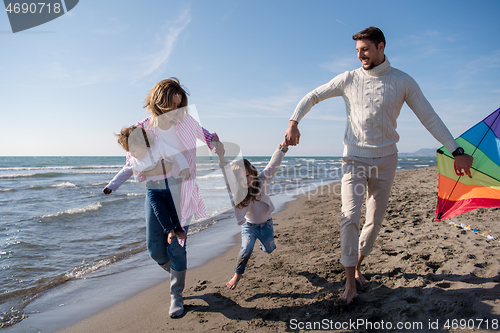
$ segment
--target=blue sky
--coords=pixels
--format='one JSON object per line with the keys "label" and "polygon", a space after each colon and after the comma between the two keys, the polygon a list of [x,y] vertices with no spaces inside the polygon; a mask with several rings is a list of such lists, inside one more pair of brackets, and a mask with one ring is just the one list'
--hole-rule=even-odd
{"label": "blue sky", "polygon": [[[190,92],[190,104],[195,104],[203,127],[218,133],[222,140],[233,142],[241,146],[244,155],[270,155],[282,140],[290,117],[301,98],[307,93],[340,73],[360,67],[351,35],[373,24],[382,29],[387,39],[386,54],[393,66],[406,72],[416,79],[424,93],[455,137],[500,107],[500,46],[498,40],[500,1],[338,1],[334,0],[294,1],[110,1],[82,0],[72,11],[46,24],[15,34],[11,32],[6,12],[0,15],[0,37],[2,48],[0,55],[0,121],[3,127],[0,133],[0,156],[29,155],[43,156],[124,155],[113,134],[147,116],[142,106],[149,89],[158,81],[171,76],[178,77]],[[333,98],[316,105],[299,125],[302,135],[300,145],[289,150],[291,155],[341,156],[345,123],[345,108],[342,98]],[[399,150],[404,153],[442,146],[423,127],[409,108],[405,105],[398,120]]]}

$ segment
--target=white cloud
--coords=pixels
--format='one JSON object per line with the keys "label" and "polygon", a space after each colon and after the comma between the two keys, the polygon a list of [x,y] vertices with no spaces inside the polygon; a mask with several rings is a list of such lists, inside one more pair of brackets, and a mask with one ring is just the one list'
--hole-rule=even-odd
{"label": "white cloud", "polygon": [[352,28],[343,22],[337,19],[335,19],[336,21],[349,28]]}
{"label": "white cloud", "polygon": [[338,74],[344,72],[348,70],[353,70],[360,67],[360,63],[357,57],[355,50],[353,49],[352,55],[343,58],[335,59],[331,61],[320,64],[320,67],[330,72]]}
{"label": "white cloud", "polygon": [[[162,29],[164,35],[157,37],[159,41],[156,45],[155,49],[148,51],[147,55],[141,54],[133,58],[120,56],[117,56],[115,63],[91,68],[82,69],[63,62],[54,62],[50,63],[45,74],[47,77],[58,80],[64,80],[69,83],[77,86],[88,85],[96,83],[108,82],[132,77],[137,80],[147,76],[161,69],[167,62],[173,50],[175,44],[183,30],[187,27],[191,20],[190,9],[182,11],[179,16],[168,24],[166,28]],[[93,31],[94,33],[102,35],[113,35],[121,33],[127,29],[127,25],[121,24],[117,19],[112,29],[108,28]]]}
{"label": "white cloud", "polygon": [[[265,112],[267,116],[289,116],[294,109],[299,100],[304,96],[304,90],[297,88],[289,88],[289,89],[281,93],[275,95],[257,98],[241,99],[229,99],[222,103],[211,109],[220,110],[213,116],[218,117],[220,116],[225,117],[229,116],[241,118],[244,117],[254,117],[257,111]],[[242,110],[248,111],[251,110],[251,114],[248,112],[238,112]]]}
{"label": "white cloud", "polygon": [[496,72],[494,76],[490,71],[500,68],[500,50],[496,50],[485,55],[481,55],[474,59],[464,65],[463,69],[460,73],[468,78],[472,78],[480,74],[487,74],[491,73],[493,78],[497,78]]}
{"label": "white cloud", "polygon": [[[204,118],[212,118],[229,120],[238,119],[254,119],[264,117],[267,119],[272,118],[289,119],[292,115],[299,101],[305,96],[308,91],[304,88],[290,87],[288,90],[272,95],[259,98],[245,99],[229,99],[216,105],[206,105],[201,108],[212,111],[204,116]],[[311,121],[319,120],[320,121],[341,121],[343,127],[346,120],[344,100],[340,98],[333,98],[314,106],[308,114],[304,118],[304,120]]]}
{"label": "white cloud", "polygon": [[153,52],[148,56],[142,65],[143,69],[141,76],[147,76],[158,70],[160,68],[165,64],[166,64],[175,44],[181,33],[188,25],[191,21],[190,9],[187,9],[181,13],[181,14],[173,23],[168,29],[167,35],[161,38],[161,48],[159,51]]}

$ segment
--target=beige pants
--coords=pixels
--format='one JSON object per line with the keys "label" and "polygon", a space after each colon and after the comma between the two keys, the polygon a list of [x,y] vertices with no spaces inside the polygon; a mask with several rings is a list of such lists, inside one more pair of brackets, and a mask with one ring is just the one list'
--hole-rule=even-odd
{"label": "beige pants", "polygon": [[[397,154],[376,158],[367,158],[351,156],[344,156],[342,164],[342,179],[341,183],[342,205],[342,210],[340,230],[341,246],[341,262],[343,266],[348,267],[356,266],[358,261],[358,250],[364,257],[370,254],[383,222],[398,162]],[[366,205],[366,221],[359,236],[359,223],[361,216],[361,208],[365,192],[367,192]]]}

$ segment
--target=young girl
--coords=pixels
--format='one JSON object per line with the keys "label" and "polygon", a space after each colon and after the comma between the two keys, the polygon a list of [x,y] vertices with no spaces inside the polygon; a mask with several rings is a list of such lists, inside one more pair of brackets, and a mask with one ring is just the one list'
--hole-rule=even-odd
{"label": "young girl", "polygon": [[245,268],[253,250],[256,240],[259,239],[263,251],[270,254],[275,248],[273,224],[271,214],[275,209],[270,197],[270,184],[288,150],[288,146],[283,142],[274,153],[269,163],[259,175],[256,168],[246,159],[240,160],[231,166],[226,161],[224,157],[225,152],[221,144],[217,148],[216,153],[219,154],[220,161],[220,165],[223,170],[230,191],[234,198],[235,214],[238,224],[242,225],[241,229],[242,245],[238,257],[234,275],[226,285],[230,289],[235,289],[245,270]]}
{"label": "young girl", "polygon": [[[143,176],[144,172],[154,169],[159,161],[165,169],[165,161],[171,163],[167,167],[172,167],[171,173],[178,174],[184,179],[188,179],[190,175],[189,166],[184,156],[178,151],[163,142],[155,142],[151,133],[147,133],[143,128],[136,126],[131,126],[127,128],[123,128],[118,136],[118,142],[131,156],[129,161],[133,171],[133,175],[141,181],[145,181]],[[147,197],[159,222],[163,228],[165,234],[168,234],[168,243],[170,244],[176,236],[180,239],[186,239],[187,237],[180,223],[173,198],[167,182],[164,182],[160,177],[160,180],[151,180],[147,182],[146,186],[148,190]],[[162,173],[166,174],[166,170]]]}

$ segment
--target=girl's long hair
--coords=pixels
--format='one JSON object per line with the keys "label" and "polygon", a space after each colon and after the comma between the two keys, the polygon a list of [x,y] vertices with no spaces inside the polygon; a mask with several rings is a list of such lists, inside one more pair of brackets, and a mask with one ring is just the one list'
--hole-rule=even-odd
{"label": "girl's long hair", "polygon": [[144,107],[152,114],[151,126],[158,126],[158,117],[171,111],[175,108],[173,100],[174,95],[179,94],[183,97],[182,98],[177,114],[173,120],[175,123],[182,122],[188,111],[187,104],[188,106],[188,93],[184,86],[182,86],[177,78],[173,77],[166,79],[159,82],[151,89],[145,101]]}
{"label": "girl's long hair", "polygon": [[240,180],[244,179],[246,183],[246,173],[247,173],[253,176],[253,181],[249,187],[245,188],[238,184],[238,190],[235,196],[235,207],[241,209],[248,206],[252,201],[260,201],[261,195],[261,181],[258,177],[258,171],[247,159],[243,159],[244,169],[236,163],[232,165],[232,169],[235,174],[236,179]]}

